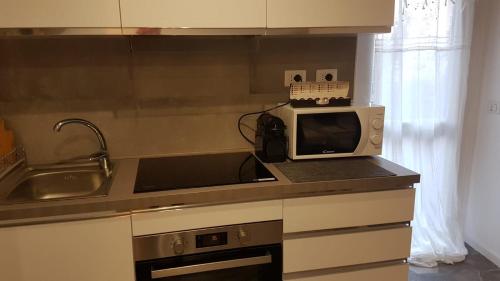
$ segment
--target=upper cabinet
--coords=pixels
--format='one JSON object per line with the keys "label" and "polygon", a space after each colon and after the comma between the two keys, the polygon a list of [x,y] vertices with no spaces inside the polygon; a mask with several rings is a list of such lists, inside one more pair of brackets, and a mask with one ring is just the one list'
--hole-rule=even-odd
{"label": "upper cabinet", "polygon": [[232,35],[327,34],[335,33],[388,32],[393,24],[395,0],[209,0],[47,0],[0,0],[0,34],[34,35],[99,34],[158,35]]}
{"label": "upper cabinet", "polygon": [[342,28],[346,30],[373,31],[381,30],[386,32],[393,25],[395,0],[267,0],[267,28]]}
{"label": "upper cabinet", "polygon": [[0,28],[121,28],[119,0],[0,0]]}
{"label": "upper cabinet", "polygon": [[266,28],[266,0],[164,0],[121,0],[122,26],[125,28],[140,28],[144,27],[153,28],[201,28],[205,29],[230,28],[242,29],[249,28]]}

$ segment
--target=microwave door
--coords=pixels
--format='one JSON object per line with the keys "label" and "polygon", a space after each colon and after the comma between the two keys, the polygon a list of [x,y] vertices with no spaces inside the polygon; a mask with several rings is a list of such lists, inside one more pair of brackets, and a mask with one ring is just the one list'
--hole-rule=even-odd
{"label": "microwave door", "polygon": [[353,153],[360,142],[361,134],[361,125],[359,118],[355,112],[343,112],[339,113],[332,113],[310,114],[298,115],[297,120],[297,155],[331,154],[338,153]]}

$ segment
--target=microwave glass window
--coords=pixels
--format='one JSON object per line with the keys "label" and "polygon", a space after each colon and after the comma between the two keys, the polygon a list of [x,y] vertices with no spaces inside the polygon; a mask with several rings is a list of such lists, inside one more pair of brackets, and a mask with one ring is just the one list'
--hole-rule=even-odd
{"label": "microwave glass window", "polygon": [[297,140],[297,155],[325,154],[342,153],[350,153],[354,152],[360,141],[361,135],[361,124],[356,112],[342,112],[339,113],[298,114],[297,118],[297,130],[296,134]]}

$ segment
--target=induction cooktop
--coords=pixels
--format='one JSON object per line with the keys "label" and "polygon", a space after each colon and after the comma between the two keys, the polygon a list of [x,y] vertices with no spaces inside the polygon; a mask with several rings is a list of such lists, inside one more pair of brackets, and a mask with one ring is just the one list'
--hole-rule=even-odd
{"label": "induction cooktop", "polygon": [[134,193],[139,193],[172,190],[187,188],[194,188],[240,184],[268,181],[277,181],[274,176],[252,153],[246,152],[240,152],[238,153],[228,153],[199,155],[179,156],[155,158],[144,158],[139,160],[138,172],[135,184]]}

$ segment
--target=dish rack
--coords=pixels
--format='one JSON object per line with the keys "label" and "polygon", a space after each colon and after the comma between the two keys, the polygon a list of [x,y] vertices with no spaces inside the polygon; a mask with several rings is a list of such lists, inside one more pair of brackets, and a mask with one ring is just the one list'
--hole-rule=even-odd
{"label": "dish rack", "polygon": [[302,82],[292,83],[290,87],[290,98],[292,107],[313,107],[322,106],[320,107],[329,106],[347,106],[351,105],[351,99],[348,95],[349,91],[349,81],[335,81],[331,82]]}
{"label": "dish rack", "polygon": [[24,148],[21,146],[19,146],[15,148],[10,152],[5,155],[0,157],[0,179],[1,179],[11,171],[26,161],[26,154]]}

